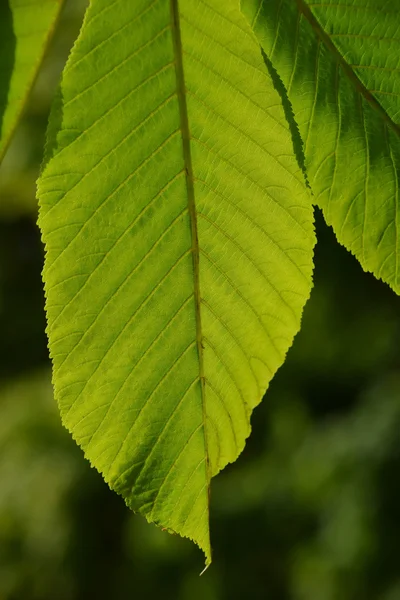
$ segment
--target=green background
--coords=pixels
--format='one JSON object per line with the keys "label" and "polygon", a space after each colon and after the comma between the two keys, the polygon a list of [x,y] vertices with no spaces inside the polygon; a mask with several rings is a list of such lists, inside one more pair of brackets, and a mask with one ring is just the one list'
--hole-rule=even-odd
{"label": "green background", "polygon": [[400,300],[387,286],[362,271],[356,260],[340,247],[318,211],[314,288],[304,313],[302,329],[263,401],[252,417],[253,432],[241,457],[214,480],[211,497],[211,529],[214,562],[202,577],[203,557],[193,545],[147,524],[142,517],[133,515],[87,463],[61,424],[52,396],[46,339],[41,276],[43,250],[36,222],[35,182],[40,164],[49,107],[59,75],[81,21],[84,5],[80,0],[69,1],[24,118],[0,171],[0,454],[0,600],[58,600],[148,598],[179,600],[338,600],[400,600],[400,484]]}

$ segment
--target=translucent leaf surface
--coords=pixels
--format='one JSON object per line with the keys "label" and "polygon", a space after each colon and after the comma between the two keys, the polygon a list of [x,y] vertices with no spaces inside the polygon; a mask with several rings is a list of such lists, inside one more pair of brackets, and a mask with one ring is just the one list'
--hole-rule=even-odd
{"label": "translucent leaf surface", "polygon": [[2,159],[13,132],[20,117],[43,58],[46,48],[51,37],[64,0],[1,0],[0,5],[0,160]]}
{"label": "translucent leaf surface", "polygon": [[49,336],[56,394],[65,425],[112,488],[124,496],[129,506],[163,527],[195,540],[210,562],[209,521],[210,478],[239,455],[250,432],[250,412],[258,404],[298,330],[302,309],[310,291],[314,239],[311,203],[293,149],[292,142],[279,97],[268,76],[258,45],[237,4],[229,0],[115,1],[93,0],[65,71],[50,125],[46,164],[39,184],[40,224],[46,246],[45,279]]}
{"label": "translucent leaf surface", "polygon": [[400,70],[400,1],[352,0],[330,0],[319,3],[308,3],[303,0],[242,0],[242,7],[265,51],[285,85],[304,143],[305,162],[316,202],[323,210],[327,222],[332,225],[340,242],[356,255],[363,267],[391,285],[396,292],[400,293],[399,194],[400,159]]}

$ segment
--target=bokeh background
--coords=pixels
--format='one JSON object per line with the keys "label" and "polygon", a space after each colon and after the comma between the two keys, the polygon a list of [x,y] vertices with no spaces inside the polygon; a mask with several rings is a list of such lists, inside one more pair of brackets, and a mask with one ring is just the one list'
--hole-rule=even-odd
{"label": "bokeh background", "polygon": [[0,172],[0,600],[120,600],[128,598],[178,600],[400,600],[400,300],[387,286],[362,271],[357,262],[337,242],[317,211],[316,218],[318,241],[315,258],[314,290],[305,310],[301,331],[252,420],[253,432],[241,457],[214,480],[211,498],[211,526],[214,564],[199,578],[204,558],[192,544],[148,525],[142,517],[132,514],[92,468],[61,425],[52,393],[50,369],[45,334],[44,302],[41,279],[43,249],[36,223],[35,180],[38,174],[49,108],[59,76],[80,25],[85,5],[82,0],[68,1],[56,35],[32,95],[29,106]]}

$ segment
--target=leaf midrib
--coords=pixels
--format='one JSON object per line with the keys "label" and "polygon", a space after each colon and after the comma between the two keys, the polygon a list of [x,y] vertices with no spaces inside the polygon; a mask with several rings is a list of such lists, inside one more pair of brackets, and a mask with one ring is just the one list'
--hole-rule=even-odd
{"label": "leaf midrib", "polygon": [[205,455],[206,476],[208,488],[211,478],[206,429],[205,382],[203,348],[203,337],[201,317],[201,305],[199,259],[198,229],[195,197],[193,169],[191,151],[191,138],[190,133],[183,61],[183,54],[178,0],[170,0],[171,14],[171,29],[174,51],[178,102],[179,106],[183,156],[185,173],[189,215],[191,230],[194,289],[194,293],[196,328],[196,341],[199,365],[199,377],[201,388],[204,442],[205,446]]}
{"label": "leaf midrib", "polygon": [[379,102],[362,82],[344,58],[338,49],[312,12],[305,0],[295,0],[299,11],[309,23],[317,35],[338,61],[345,73],[357,90],[365,99],[380,115],[392,130],[400,137],[400,126],[393,121]]}

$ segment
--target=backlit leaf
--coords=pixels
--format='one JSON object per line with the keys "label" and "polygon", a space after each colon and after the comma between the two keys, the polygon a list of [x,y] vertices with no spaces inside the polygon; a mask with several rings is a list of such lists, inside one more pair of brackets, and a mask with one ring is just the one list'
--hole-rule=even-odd
{"label": "backlit leaf", "polygon": [[286,88],[304,143],[305,164],[316,204],[322,208],[327,222],[332,225],[339,241],[356,256],[364,268],[391,285],[396,292],[400,294],[400,227],[399,206],[400,150],[400,0],[328,0],[319,3],[302,0],[242,0],[242,9]]}
{"label": "backlit leaf", "polygon": [[314,237],[311,202],[294,151],[281,102],[264,66],[259,47],[236,2],[229,0],[135,0],[92,0],[80,35],[66,68],[50,125],[46,165],[39,183],[40,223],[46,248],[45,280],[49,337],[56,395],[64,423],[112,488],[123,495],[128,505],[162,527],[195,540],[210,562],[209,517],[210,478],[239,455],[250,432],[250,418],[298,331],[302,309],[310,291]]}
{"label": "backlit leaf", "polygon": [[39,69],[47,46],[52,36],[64,0],[1,0],[0,5],[0,161],[3,156],[23,110]]}

